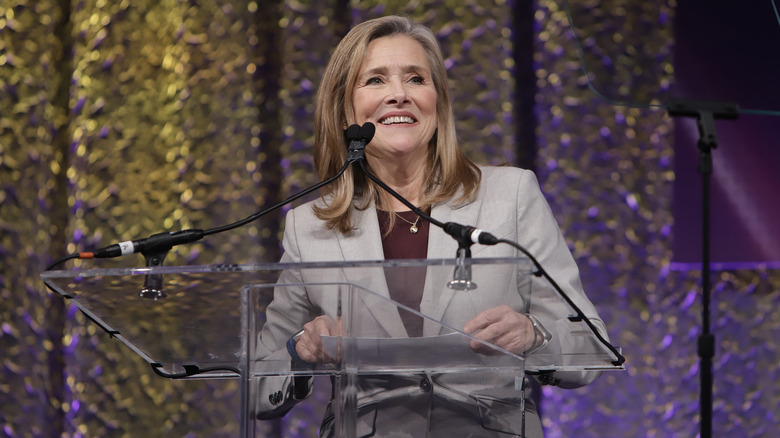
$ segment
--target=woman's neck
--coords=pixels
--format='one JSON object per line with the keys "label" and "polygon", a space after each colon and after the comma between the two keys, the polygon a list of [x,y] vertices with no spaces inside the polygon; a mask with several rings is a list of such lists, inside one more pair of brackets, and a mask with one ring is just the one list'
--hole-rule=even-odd
{"label": "woman's neck", "polygon": [[[425,163],[413,162],[415,163],[400,163],[388,160],[384,160],[380,163],[375,160],[369,160],[372,171],[377,178],[414,205],[417,206],[422,197],[426,175],[426,168]],[[389,205],[380,205],[379,208],[390,211],[405,211],[410,209],[391,195],[386,198]]]}

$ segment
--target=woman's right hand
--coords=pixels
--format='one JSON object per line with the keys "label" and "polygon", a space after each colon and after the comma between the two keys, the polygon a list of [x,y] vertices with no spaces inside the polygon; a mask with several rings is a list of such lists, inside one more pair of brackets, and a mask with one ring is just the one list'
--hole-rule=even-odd
{"label": "woman's right hand", "polygon": [[312,364],[319,363],[332,363],[336,361],[326,353],[324,347],[322,340],[322,336],[333,336],[337,335],[337,328],[333,319],[327,316],[322,315],[305,324],[303,328],[303,332],[297,340],[295,345],[295,349],[300,358],[305,361]]}

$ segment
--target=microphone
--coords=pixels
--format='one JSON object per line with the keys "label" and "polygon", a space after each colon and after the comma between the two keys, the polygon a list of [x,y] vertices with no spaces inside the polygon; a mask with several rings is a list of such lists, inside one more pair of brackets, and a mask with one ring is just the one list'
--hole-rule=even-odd
{"label": "microphone", "polygon": [[367,122],[362,126],[354,124],[347,128],[345,135],[348,145],[348,150],[347,163],[351,163],[365,159],[365,147],[372,139],[375,133],[375,128],[374,124],[370,122]]}
{"label": "microphone", "polygon": [[134,253],[151,253],[164,252],[169,250],[174,246],[182,244],[189,243],[199,240],[204,237],[205,231],[198,229],[190,229],[182,231],[158,233],[147,238],[131,241],[125,241],[110,245],[92,252],[79,253],[81,259],[101,258],[110,258],[133,254]]}
{"label": "microphone", "polygon": [[[110,245],[92,252],[79,253],[78,258],[82,259],[101,258],[112,258],[136,253],[140,253],[144,256],[147,267],[161,266],[168,251],[174,246],[200,240],[206,233],[201,229],[189,229],[176,232],[165,232],[156,234],[147,238],[131,241],[126,241]],[[164,298],[168,295],[163,291],[163,284],[162,275],[156,274],[147,274],[139,296],[155,300]]]}
{"label": "microphone", "polygon": [[466,226],[453,222],[449,222],[443,225],[443,230],[458,241],[464,240],[485,245],[497,245],[500,241],[495,236],[483,230],[470,226]]}
{"label": "microphone", "polygon": [[[459,247],[457,253],[457,258],[455,271],[453,275],[453,280],[447,283],[448,288],[456,290],[469,290],[474,289],[478,286],[471,281],[471,266],[465,264],[465,259],[471,257],[470,246],[471,243],[477,243],[485,245],[496,245],[501,241],[493,235],[483,230],[470,226],[466,226],[453,222],[449,222],[444,225],[443,230],[459,242]],[[463,242],[471,242],[467,244],[463,244]]]}

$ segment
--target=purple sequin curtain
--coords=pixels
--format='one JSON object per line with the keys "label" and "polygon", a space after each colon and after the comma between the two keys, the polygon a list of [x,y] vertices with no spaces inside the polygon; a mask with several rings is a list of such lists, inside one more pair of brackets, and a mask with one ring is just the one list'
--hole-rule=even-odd
{"label": "purple sequin curtain", "polygon": [[[238,220],[316,181],[311,162],[313,98],[331,49],[352,23],[388,13],[409,15],[435,29],[447,58],[462,149],[476,162],[533,166],[579,265],[586,290],[608,325],[613,342],[623,348],[628,360],[626,372],[609,372],[591,386],[577,390],[545,389],[542,408],[548,437],[695,436],[698,429],[698,362],[696,355],[700,302],[697,272],[670,271],[673,173],[672,123],[662,110],[619,107],[606,102],[589,91],[563,1],[482,1],[352,2],[215,0],[197,1],[13,0],[0,5],[0,303],[2,367],[0,386],[0,436],[65,437],[122,436],[237,436],[238,387],[231,381],[169,381],[156,376],[145,362],[44,288],[39,276],[43,268],[60,255],[167,230],[211,227]],[[714,272],[713,326],[718,342],[715,363],[715,436],[770,437],[778,433],[778,355],[773,341],[780,335],[777,271],[750,270]],[[674,80],[671,55],[675,2],[614,1],[572,2],[575,22],[589,65],[607,65],[603,49],[623,55],[609,58],[609,78],[616,93],[662,97]],[[245,263],[278,259],[282,212],[244,228],[174,250],[165,264]],[[260,424],[261,437],[314,437],[328,392],[326,382],[313,397],[284,420]],[[131,258],[69,263],[64,268],[136,266],[143,260]]]}

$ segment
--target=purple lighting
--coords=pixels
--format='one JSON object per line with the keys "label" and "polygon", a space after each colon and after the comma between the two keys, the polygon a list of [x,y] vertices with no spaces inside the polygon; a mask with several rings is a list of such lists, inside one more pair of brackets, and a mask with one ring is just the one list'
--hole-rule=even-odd
{"label": "purple lighting", "polygon": [[626,202],[629,207],[633,210],[637,210],[638,206],[638,203],[636,198],[634,194],[628,194],[626,198]]}

